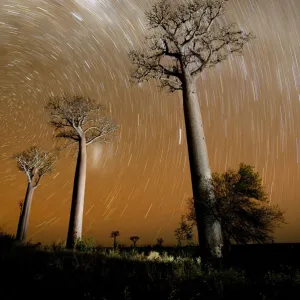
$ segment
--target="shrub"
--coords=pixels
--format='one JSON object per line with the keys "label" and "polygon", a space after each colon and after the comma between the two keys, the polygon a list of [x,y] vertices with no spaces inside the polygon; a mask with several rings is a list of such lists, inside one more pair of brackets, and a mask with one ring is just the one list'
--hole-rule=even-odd
{"label": "shrub", "polygon": [[81,252],[93,252],[95,249],[95,239],[93,238],[85,238],[81,239],[78,239],[76,243],[76,250],[80,251]]}

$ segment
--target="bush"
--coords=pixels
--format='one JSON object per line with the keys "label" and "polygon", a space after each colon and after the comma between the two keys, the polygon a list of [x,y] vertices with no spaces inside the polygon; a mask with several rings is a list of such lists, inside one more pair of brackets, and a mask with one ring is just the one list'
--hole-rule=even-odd
{"label": "bush", "polygon": [[80,251],[81,252],[94,252],[95,250],[95,239],[93,238],[84,238],[82,239],[78,239],[76,243],[76,250]]}

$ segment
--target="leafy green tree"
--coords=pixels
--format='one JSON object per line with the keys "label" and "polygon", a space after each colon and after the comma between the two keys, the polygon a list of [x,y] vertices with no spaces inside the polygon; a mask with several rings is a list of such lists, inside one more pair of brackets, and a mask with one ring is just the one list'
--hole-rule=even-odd
{"label": "leafy green tree", "polygon": [[[225,248],[227,251],[232,243],[242,244],[251,243],[265,243],[272,242],[274,229],[285,222],[283,212],[276,206],[271,206],[261,180],[258,172],[255,172],[253,166],[241,163],[238,170],[229,170],[221,174],[213,173],[212,178],[212,183],[216,198],[216,205],[213,212],[221,223],[224,243]],[[194,205],[192,198],[188,200],[188,207],[189,211],[187,215],[187,219],[195,224],[196,220]]]}

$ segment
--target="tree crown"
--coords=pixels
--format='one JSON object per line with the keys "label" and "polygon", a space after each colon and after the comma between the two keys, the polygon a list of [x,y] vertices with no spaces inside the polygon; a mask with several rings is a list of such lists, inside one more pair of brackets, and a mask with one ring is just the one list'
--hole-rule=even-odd
{"label": "tree crown", "polygon": [[114,238],[120,235],[119,231],[112,231],[112,232],[110,236],[110,237]]}
{"label": "tree crown", "polygon": [[253,37],[251,33],[246,33],[241,30],[234,24],[228,24],[219,18],[224,15],[226,0],[191,0],[181,4],[175,4],[169,0],[160,0],[146,13],[146,17],[150,34],[146,36],[146,42],[147,48],[142,51],[131,51],[129,55],[135,67],[132,73],[132,80],[135,82],[147,81],[154,78],[159,79],[161,88],[166,88],[171,92],[182,89],[182,85],[184,82],[184,74],[195,79],[206,67],[211,67],[227,59],[229,55],[236,52],[241,53],[245,43]]}
{"label": "tree crown", "polygon": [[41,178],[46,174],[51,172],[54,164],[58,157],[58,151],[49,152],[51,151],[46,151],[41,148],[36,146],[33,146],[25,150],[14,154],[12,158],[17,162],[17,166],[20,171],[25,172],[29,183],[32,183],[35,188],[40,181]]}
{"label": "tree crown", "polygon": [[87,145],[95,141],[107,142],[110,134],[117,130],[117,126],[111,121],[111,119],[103,115],[104,107],[96,100],[80,95],[71,96],[65,93],[64,95],[50,98],[45,108],[49,111],[51,120],[50,124],[57,130],[56,137],[71,140],[78,142],[81,138],[85,138]]}
{"label": "tree crown", "polygon": [[[224,238],[228,241],[231,240],[237,243],[246,243],[250,242],[263,243],[271,241],[274,228],[285,222],[283,212],[276,206],[270,206],[267,197],[265,190],[258,172],[255,172],[253,166],[241,163],[238,170],[229,170],[221,174],[213,173],[212,178],[212,184],[214,189],[216,200],[216,206],[213,211],[221,224]],[[189,221],[196,222],[196,218],[194,205],[194,201],[191,197],[188,201],[188,207],[189,211],[187,217]]]}
{"label": "tree crown", "polygon": [[130,239],[131,241],[135,242],[139,240],[141,238],[137,236],[131,236]]}

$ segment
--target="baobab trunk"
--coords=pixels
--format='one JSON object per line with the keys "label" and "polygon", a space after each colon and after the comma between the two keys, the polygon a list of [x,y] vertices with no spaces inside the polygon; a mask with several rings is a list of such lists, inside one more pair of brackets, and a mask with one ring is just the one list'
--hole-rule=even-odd
{"label": "baobab trunk", "polygon": [[16,238],[17,241],[24,242],[26,238],[28,226],[29,217],[31,208],[32,200],[35,187],[29,182],[27,186],[27,188],[25,198],[19,220]]}
{"label": "baobab trunk", "polygon": [[201,259],[206,260],[210,255],[214,258],[222,258],[222,236],[221,227],[219,222],[211,211],[211,206],[213,206],[215,202],[215,197],[211,181],[211,174],[203,125],[200,108],[196,91],[195,80],[184,73],[183,80],[183,103],[187,140],[188,149],[193,192],[197,226]]}
{"label": "baobab trunk", "polygon": [[66,248],[72,249],[76,246],[76,241],[82,237],[83,210],[84,206],[85,187],[86,181],[86,162],[87,158],[86,147],[86,140],[84,135],[81,136],[79,143],[78,155],[76,169],[74,180],[72,199],[70,218],[69,225],[67,240]]}

